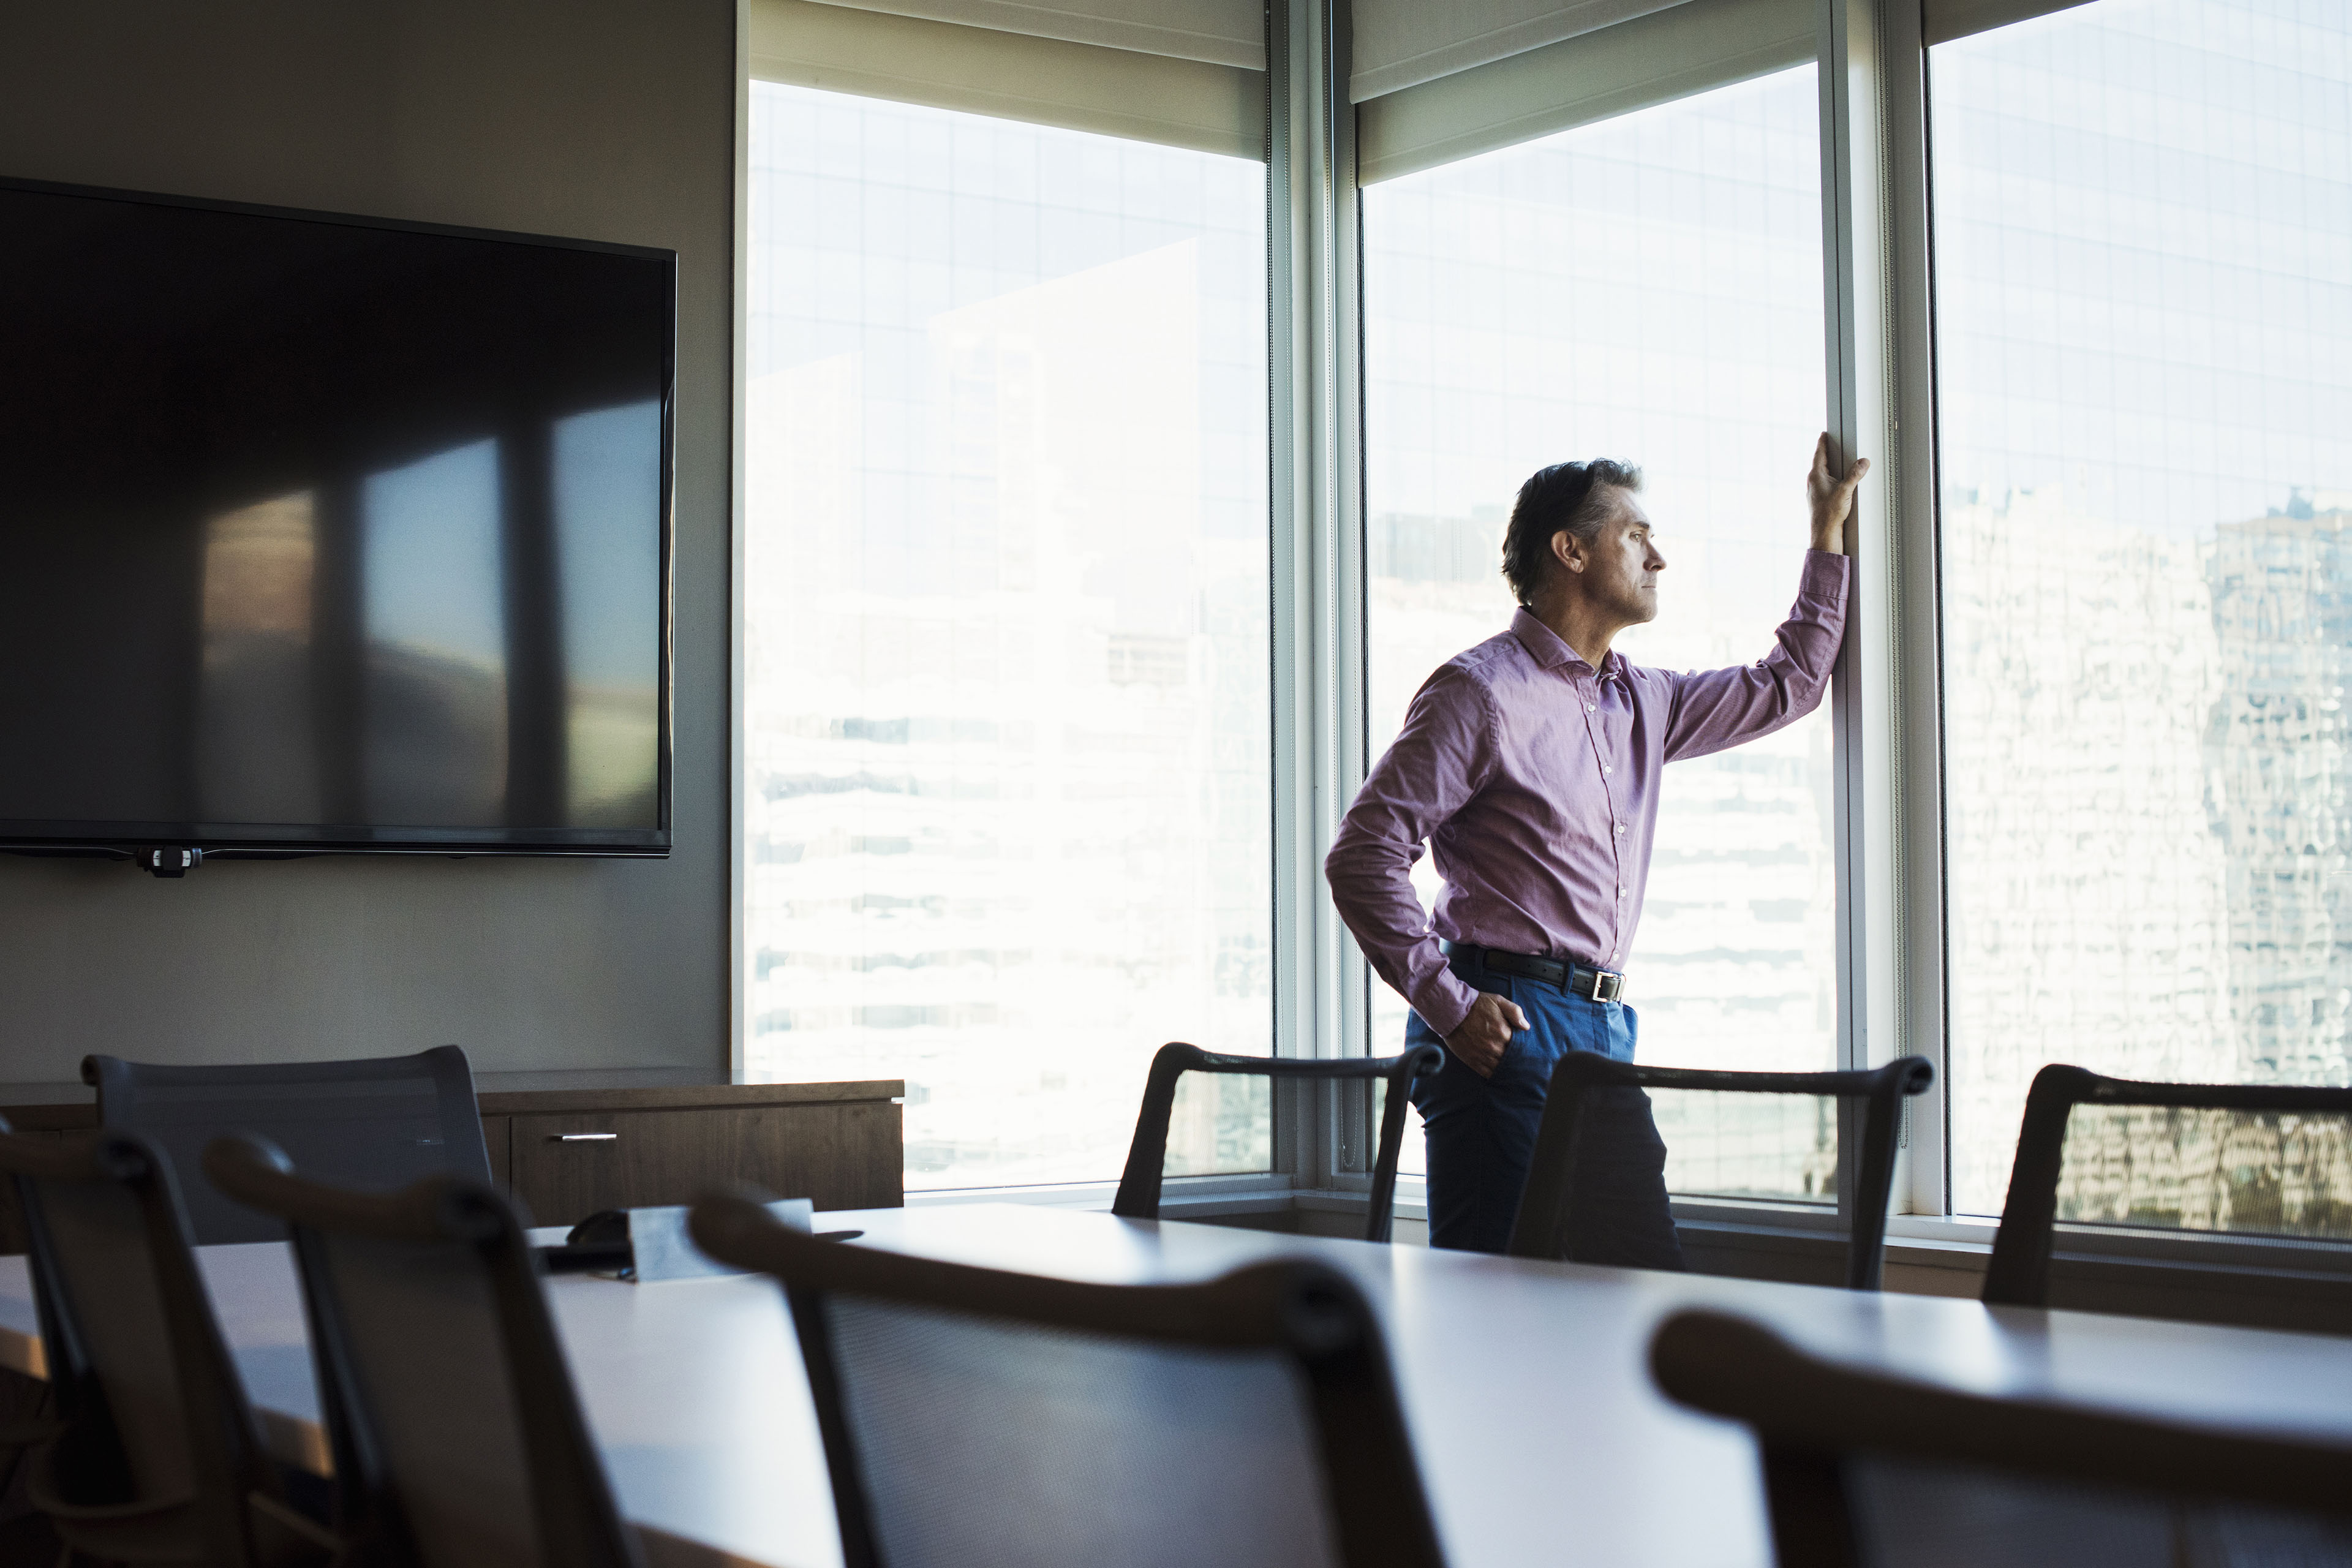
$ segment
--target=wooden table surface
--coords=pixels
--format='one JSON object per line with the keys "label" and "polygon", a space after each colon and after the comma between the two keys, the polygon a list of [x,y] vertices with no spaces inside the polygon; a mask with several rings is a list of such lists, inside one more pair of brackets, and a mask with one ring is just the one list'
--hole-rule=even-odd
{"label": "wooden table surface", "polygon": [[[863,1227],[866,1245],[1075,1279],[1129,1282],[1199,1279],[1267,1256],[1311,1254],[1349,1271],[1380,1308],[1448,1554],[1457,1568],[1567,1563],[1759,1566],[1769,1561],[1752,1446],[1741,1430],[1672,1408],[1651,1387],[1643,1358],[1650,1331],[1673,1309],[1701,1304],[1758,1317],[1818,1353],[1984,1392],[2030,1395],[2233,1428],[2311,1433],[2352,1445],[2352,1340],[2010,1309],[1958,1300],[1556,1265],[1003,1204],[827,1213],[824,1228]],[[656,1542],[660,1559],[829,1568],[841,1561],[815,1430],[780,1294],[762,1279],[722,1279],[646,1286],[562,1276],[549,1289],[590,1419],[627,1516],[677,1540]],[[203,1249],[202,1260],[233,1348],[281,1457],[325,1468],[296,1285],[283,1248],[266,1245]],[[0,1259],[0,1365],[43,1370],[22,1258]]]}

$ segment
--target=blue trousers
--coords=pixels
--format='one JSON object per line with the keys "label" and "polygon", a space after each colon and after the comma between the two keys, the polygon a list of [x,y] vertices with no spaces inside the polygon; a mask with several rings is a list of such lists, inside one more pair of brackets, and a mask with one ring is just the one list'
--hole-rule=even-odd
{"label": "blue trousers", "polygon": [[[1452,972],[1475,989],[1501,995],[1520,1006],[1532,1026],[1514,1034],[1492,1076],[1482,1078],[1449,1053],[1444,1071],[1416,1081],[1412,1097],[1425,1124],[1431,1246],[1501,1254],[1507,1243],[1528,1169],[1553,1067],[1570,1049],[1595,1050],[1626,1062],[1634,1057],[1638,1018],[1633,1009],[1619,1002],[1597,1003],[1542,981],[1490,971],[1469,954],[1455,953]],[[1665,1152],[1645,1093],[1628,1089],[1604,1090],[1588,1099],[1569,1223],[1576,1261],[1680,1270],[1685,1266],[1663,1178]],[[1416,1012],[1408,1018],[1407,1046],[1445,1042]]]}

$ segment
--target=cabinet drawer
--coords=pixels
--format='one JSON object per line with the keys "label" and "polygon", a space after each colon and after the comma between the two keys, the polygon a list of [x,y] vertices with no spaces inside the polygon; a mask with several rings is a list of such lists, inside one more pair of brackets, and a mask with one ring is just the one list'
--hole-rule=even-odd
{"label": "cabinet drawer", "polygon": [[600,1209],[687,1204],[730,1183],[749,1182],[782,1197],[809,1197],[819,1209],[895,1206],[901,1202],[901,1107],[885,1100],[826,1104],[512,1116],[509,1166],[514,1194],[540,1225],[570,1225]]}

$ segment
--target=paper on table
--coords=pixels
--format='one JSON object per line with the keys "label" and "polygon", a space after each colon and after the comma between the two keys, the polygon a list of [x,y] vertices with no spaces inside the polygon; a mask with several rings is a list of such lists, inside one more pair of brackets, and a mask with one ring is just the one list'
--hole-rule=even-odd
{"label": "paper on table", "polygon": [[[712,1259],[694,1246],[688,1230],[688,1209],[683,1205],[629,1209],[627,1213],[633,1267],[614,1276],[642,1283],[734,1275],[743,1272]],[[765,1205],[782,1223],[804,1232],[813,1230],[814,1200],[793,1199],[772,1202]]]}

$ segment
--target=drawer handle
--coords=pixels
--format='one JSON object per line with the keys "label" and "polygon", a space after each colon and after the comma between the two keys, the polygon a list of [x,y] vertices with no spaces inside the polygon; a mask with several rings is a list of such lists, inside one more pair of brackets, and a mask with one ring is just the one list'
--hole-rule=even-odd
{"label": "drawer handle", "polygon": [[578,1132],[550,1135],[550,1141],[564,1142],[603,1142],[617,1140],[617,1132]]}

